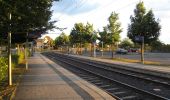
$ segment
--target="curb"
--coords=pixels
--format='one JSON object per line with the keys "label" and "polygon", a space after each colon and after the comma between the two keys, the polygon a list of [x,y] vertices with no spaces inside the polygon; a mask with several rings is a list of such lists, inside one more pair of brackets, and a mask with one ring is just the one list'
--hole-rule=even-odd
{"label": "curb", "polygon": [[[23,74],[19,75],[19,80],[16,84],[15,88],[12,93],[9,100],[13,100],[14,98],[18,87],[22,77],[25,72]],[[1,100],[1,99],[0,98],[0,100]]]}

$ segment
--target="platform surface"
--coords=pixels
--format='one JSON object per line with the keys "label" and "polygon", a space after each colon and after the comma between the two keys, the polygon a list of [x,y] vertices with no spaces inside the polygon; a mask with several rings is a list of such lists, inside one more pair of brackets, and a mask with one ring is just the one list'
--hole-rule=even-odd
{"label": "platform surface", "polygon": [[13,99],[16,100],[115,100],[114,98],[104,91],[91,84],[80,78],[74,74],[63,68],[57,64],[47,58],[39,53],[35,53],[35,55],[34,56],[29,58],[28,61],[29,65],[27,66],[29,67],[28,71],[24,74],[20,83],[17,88]]}

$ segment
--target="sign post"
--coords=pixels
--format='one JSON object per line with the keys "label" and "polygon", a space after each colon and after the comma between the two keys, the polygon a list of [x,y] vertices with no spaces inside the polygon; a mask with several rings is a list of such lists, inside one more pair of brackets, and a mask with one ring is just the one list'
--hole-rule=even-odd
{"label": "sign post", "polygon": [[141,42],[141,63],[144,64],[144,36],[136,36],[135,39],[135,41],[140,42]]}

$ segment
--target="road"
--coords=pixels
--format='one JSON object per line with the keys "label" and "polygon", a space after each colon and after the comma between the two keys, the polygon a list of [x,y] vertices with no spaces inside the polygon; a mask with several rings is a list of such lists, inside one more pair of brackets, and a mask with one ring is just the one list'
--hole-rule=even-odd
{"label": "road", "polygon": [[[168,65],[170,65],[170,53],[152,53],[148,52],[144,54],[144,57],[145,61],[149,61],[158,62],[161,64]],[[119,54],[114,54],[114,58],[122,58],[136,60],[140,60],[140,56],[141,57],[139,53],[130,53],[126,54],[123,54],[125,55]],[[103,57],[107,58],[111,58],[111,52],[105,52],[103,53]],[[100,52],[96,52],[96,56],[99,57],[101,57],[102,55],[102,53]],[[82,55],[88,56],[91,54],[89,53],[85,52],[87,53],[85,53]]]}

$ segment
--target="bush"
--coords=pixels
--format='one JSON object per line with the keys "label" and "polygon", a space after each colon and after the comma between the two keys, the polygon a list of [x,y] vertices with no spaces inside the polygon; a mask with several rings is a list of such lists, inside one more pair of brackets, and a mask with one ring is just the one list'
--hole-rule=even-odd
{"label": "bush", "polygon": [[25,57],[24,51],[20,51],[18,55],[19,59],[18,57],[18,63],[22,63]]}
{"label": "bush", "polygon": [[4,79],[7,75],[8,69],[8,64],[7,66],[8,63],[7,58],[1,57],[0,58],[0,81]]}
{"label": "bush", "polygon": [[26,51],[27,51],[27,57],[31,57],[31,52],[28,48]]}

